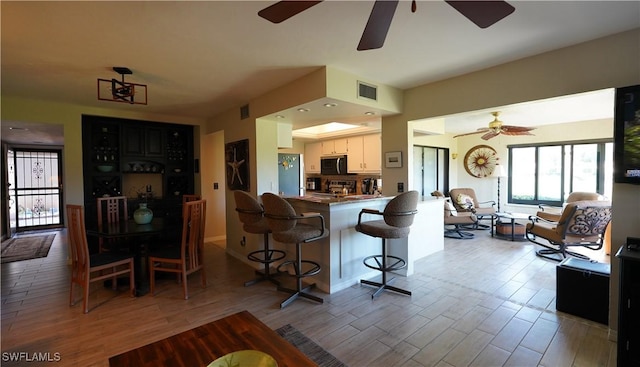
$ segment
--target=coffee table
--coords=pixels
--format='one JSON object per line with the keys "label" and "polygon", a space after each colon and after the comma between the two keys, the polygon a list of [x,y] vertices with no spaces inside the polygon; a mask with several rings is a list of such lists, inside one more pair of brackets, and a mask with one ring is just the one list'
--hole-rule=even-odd
{"label": "coffee table", "polygon": [[[521,213],[503,212],[498,212],[494,214],[498,218],[495,224],[496,227],[492,234],[495,233],[495,236],[501,238],[507,238],[512,241],[519,240],[526,240],[525,233],[519,234],[516,238],[516,225],[518,220],[529,220],[530,214]],[[499,233],[497,226],[505,224],[510,224],[510,228],[511,230],[510,235],[504,234]]]}
{"label": "coffee table", "polygon": [[109,367],[123,366],[150,367],[159,367],[163,366],[180,367],[206,366],[218,358],[232,352],[236,352],[240,350],[257,350],[267,354],[274,358],[277,363],[278,367],[309,367],[318,365],[274,331],[246,310],[212,322],[112,357],[109,360]]}

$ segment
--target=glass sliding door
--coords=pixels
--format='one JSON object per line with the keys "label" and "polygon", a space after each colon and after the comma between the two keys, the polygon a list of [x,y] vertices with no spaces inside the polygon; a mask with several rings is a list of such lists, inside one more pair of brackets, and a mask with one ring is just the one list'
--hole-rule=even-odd
{"label": "glass sliding door", "polygon": [[440,191],[446,196],[449,190],[448,181],[449,162],[448,159],[449,150],[445,148],[418,146],[413,146],[414,163],[413,172],[414,176],[415,188],[422,196],[428,196],[434,191]]}

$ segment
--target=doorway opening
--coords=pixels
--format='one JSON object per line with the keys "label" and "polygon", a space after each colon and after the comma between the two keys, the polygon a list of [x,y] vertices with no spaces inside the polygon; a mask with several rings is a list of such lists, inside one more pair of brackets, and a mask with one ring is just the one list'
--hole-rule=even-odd
{"label": "doorway opening", "polygon": [[421,196],[428,196],[435,191],[439,191],[446,196],[449,190],[449,148],[443,148],[413,145],[413,159],[414,165],[413,169],[415,188],[420,192]]}
{"label": "doorway opening", "polygon": [[8,209],[9,229],[10,235],[19,232],[32,230],[62,227],[61,209],[62,205],[62,150],[54,149],[9,148],[7,152]]}

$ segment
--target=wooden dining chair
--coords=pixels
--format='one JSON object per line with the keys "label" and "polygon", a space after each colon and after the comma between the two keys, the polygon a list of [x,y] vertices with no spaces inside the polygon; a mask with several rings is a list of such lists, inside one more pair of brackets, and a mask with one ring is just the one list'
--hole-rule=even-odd
{"label": "wooden dining chair", "polygon": [[91,283],[108,279],[112,279],[112,289],[117,290],[117,277],[123,275],[129,276],[130,282],[130,290],[133,298],[135,294],[134,261],[132,255],[122,254],[118,254],[113,252],[90,255],[86,234],[84,211],[84,207],[80,205],[72,205],[70,204],[66,206],[67,214],[68,238],[71,251],[72,271],[71,275],[70,294],[70,304],[72,307],[75,303],[74,290],[74,283],[83,288],[83,312],[88,314],[89,289]]}
{"label": "wooden dining chair", "polygon": [[[96,199],[97,207],[98,230],[102,230],[104,226],[122,221],[126,221],[128,217],[127,200],[126,196],[114,196],[110,197],[101,197]],[[121,245],[124,246],[123,240],[113,239],[106,240],[102,238],[98,238],[99,252],[101,253],[120,249]]]}
{"label": "wooden dining chair", "polygon": [[200,200],[200,196],[199,195],[191,194],[184,194],[182,197],[182,202],[183,204],[187,202],[193,201]]}
{"label": "wooden dining chair", "polygon": [[182,282],[184,299],[188,299],[187,276],[200,270],[201,274],[202,287],[206,287],[206,278],[203,253],[204,247],[205,224],[206,214],[206,200],[197,200],[188,202],[183,205],[182,221],[183,219],[181,242],[181,246],[169,247],[160,249],[149,254],[150,284],[150,291],[153,296],[155,292],[155,272],[168,272],[175,273],[179,276],[178,281]]}

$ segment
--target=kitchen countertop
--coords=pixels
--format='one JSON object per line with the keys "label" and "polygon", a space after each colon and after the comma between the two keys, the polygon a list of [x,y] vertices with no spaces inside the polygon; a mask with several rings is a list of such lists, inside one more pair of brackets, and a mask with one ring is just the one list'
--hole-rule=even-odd
{"label": "kitchen countertop", "polygon": [[[339,194],[317,193],[301,196],[285,196],[284,198],[288,200],[297,200],[316,203],[332,205],[337,205],[358,202],[374,201],[384,199],[389,200],[396,196],[370,195],[347,195]],[[419,199],[422,201],[429,201],[438,200],[436,197],[426,196]]]}
{"label": "kitchen countertop", "polygon": [[389,199],[393,198],[389,196],[373,195],[352,195],[332,194],[324,193],[322,194],[314,194],[302,196],[285,196],[284,198],[288,200],[297,200],[331,205],[335,205],[351,203],[358,202],[378,200],[383,199]]}

